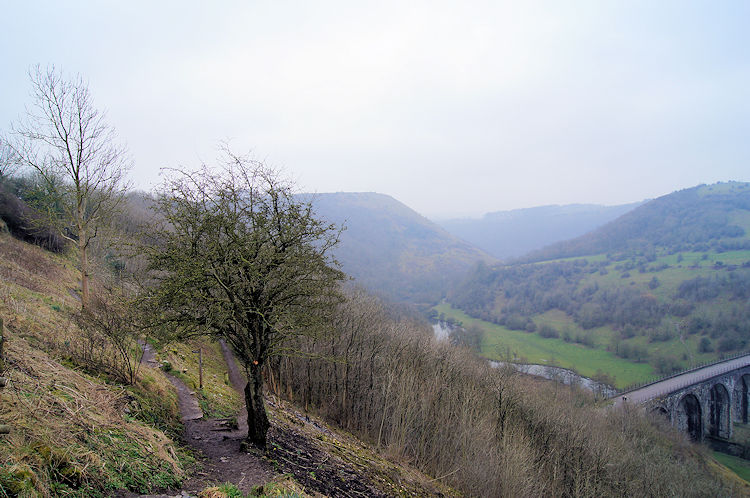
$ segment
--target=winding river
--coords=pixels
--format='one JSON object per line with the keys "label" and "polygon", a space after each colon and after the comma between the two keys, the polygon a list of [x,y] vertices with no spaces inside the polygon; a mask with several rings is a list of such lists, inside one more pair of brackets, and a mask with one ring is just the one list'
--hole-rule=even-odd
{"label": "winding river", "polygon": [[[573,371],[565,368],[555,366],[534,364],[525,364],[488,360],[491,366],[498,368],[502,366],[507,365],[522,373],[542,377],[546,379],[556,381],[566,385],[578,385],[593,392],[606,397],[614,396],[618,391],[611,386],[580,375]],[[444,322],[437,322],[432,325],[435,336],[438,340],[443,340],[447,341],[451,330],[451,326]]]}

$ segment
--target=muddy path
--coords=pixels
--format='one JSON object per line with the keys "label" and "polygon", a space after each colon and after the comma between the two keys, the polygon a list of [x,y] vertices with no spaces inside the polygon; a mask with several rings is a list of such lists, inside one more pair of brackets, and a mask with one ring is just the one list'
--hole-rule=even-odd
{"label": "muddy path", "polygon": [[[194,392],[180,378],[165,372],[166,378],[176,387],[181,418],[184,424],[183,443],[195,451],[196,465],[190,478],[183,482],[182,490],[174,493],[178,494],[196,495],[204,488],[228,482],[234,483],[244,493],[249,493],[254,486],[263,484],[277,476],[270,465],[258,455],[240,452],[240,445],[247,433],[246,413],[244,417],[244,428],[235,426],[228,419],[205,419]],[[143,354],[142,363],[153,368],[159,367],[153,348],[148,343],[142,342]],[[230,378],[233,383],[241,384],[242,380],[233,361],[228,366]],[[166,496],[175,496],[169,489]],[[238,422],[243,418],[239,414]]]}
{"label": "muddy path", "polygon": [[[155,496],[194,496],[207,487],[229,482],[235,484],[244,493],[249,493],[255,486],[264,484],[284,474],[291,474],[296,482],[304,486],[306,492],[318,496],[349,497],[369,496],[376,497],[399,495],[423,496],[440,494],[430,490],[395,486],[371,474],[366,463],[345,461],[331,451],[345,442],[340,437],[327,429],[323,423],[297,411],[293,406],[269,396],[266,402],[272,425],[268,433],[268,446],[265,452],[253,448],[249,453],[241,451],[240,447],[247,434],[247,413],[243,402],[238,413],[235,426],[228,419],[204,419],[194,393],[178,378],[167,373],[167,377],[177,389],[179,406],[184,426],[183,443],[194,450],[197,461],[191,477],[183,482],[182,490]],[[219,341],[231,384],[243,400],[246,380],[238,367],[233,354],[224,342]],[[155,368],[159,367],[152,347],[144,343],[143,363]],[[400,481],[399,477],[393,476],[395,481]]]}

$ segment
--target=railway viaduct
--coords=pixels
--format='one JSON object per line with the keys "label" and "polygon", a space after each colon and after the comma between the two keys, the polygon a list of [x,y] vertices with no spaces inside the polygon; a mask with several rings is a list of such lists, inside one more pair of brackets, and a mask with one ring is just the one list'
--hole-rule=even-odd
{"label": "railway viaduct", "polygon": [[687,433],[694,441],[701,441],[707,436],[722,439],[730,439],[733,433],[733,422],[747,423],[750,415],[750,353],[745,353],[739,356],[702,367],[686,371],[619,394],[614,397],[616,407],[626,403],[644,405],[647,409],[662,413],[680,430]]}

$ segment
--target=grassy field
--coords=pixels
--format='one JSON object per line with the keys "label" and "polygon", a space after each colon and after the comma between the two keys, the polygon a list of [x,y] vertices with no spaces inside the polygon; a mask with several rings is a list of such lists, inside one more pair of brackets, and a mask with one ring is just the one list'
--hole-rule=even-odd
{"label": "grassy field", "polygon": [[727,467],[744,480],[750,483],[750,461],[737,457],[718,452],[713,452],[713,456],[718,462]]}
{"label": "grassy field", "polygon": [[573,369],[587,377],[593,377],[599,371],[615,378],[615,386],[621,388],[634,383],[644,381],[656,376],[653,367],[647,363],[635,363],[616,357],[612,353],[596,348],[589,348],[578,344],[565,342],[561,339],[543,338],[536,334],[513,330],[471,317],[447,303],[442,303],[435,307],[436,311],[461,322],[464,326],[477,325],[485,331],[480,354],[490,359],[505,361],[509,359],[513,361],[560,366]]}
{"label": "grassy field", "polygon": [[[720,354],[713,343],[714,351],[700,352],[699,343],[705,336],[684,334],[687,317],[666,316],[659,328],[674,327],[670,337],[660,333],[652,337],[646,334],[624,339],[610,325],[585,330],[569,315],[560,310],[554,309],[531,317],[537,327],[549,325],[559,332],[560,338],[543,338],[536,333],[513,330],[471,317],[445,302],[434,309],[467,325],[479,325],[486,333],[480,352],[488,358],[574,367],[583,375],[590,376],[599,371],[615,377],[617,387],[624,387],[633,383],[646,381],[658,375],[654,367],[647,362],[659,363],[667,360],[677,369],[717,360]],[[671,254],[663,252],[645,266],[646,271],[638,271],[635,259],[612,261],[602,270],[584,274],[578,284],[577,290],[594,287],[601,291],[621,289],[627,287],[652,295],[662,303],[672,302],[682,282],[699,276],[728,275],[732,268],[750,262],[750,250],[720,252],[686,252]],[[691,316],[710,315],[718,310],[729,312],[734,304],[723,296],[696,304]],[[628,359],[619,358],[607,350],[613,350],[615,343],[645,351],[645,363],[636,362],[633,355]],[[494,314],[500,317],[506,304],[501,293],[496,299]],[[568,258],[600,262],[607,261],[605,254],[583,258]],[[656,286],[650,285],[655,277],[658,281]],[[585,342],[590,348],[576,343]],[[574,341],[585,336],[585,341]],[[566,342],[563,337],[573,340]]]}

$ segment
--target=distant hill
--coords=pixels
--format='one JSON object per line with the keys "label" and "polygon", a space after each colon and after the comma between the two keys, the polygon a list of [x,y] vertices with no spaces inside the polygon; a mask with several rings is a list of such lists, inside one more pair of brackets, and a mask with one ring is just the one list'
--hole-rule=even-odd
{"label": "distant hill", "polygon": [[453,235],[467,241],[497,258],[506,259],[518,257],[556,242],[573,238],[582,235],[615,219],[642,204],[638,202],[624,205],[608,206],[588,204],[552,205],[488,213],[479,219],[464,218],[435,221]]}
{"label": "distant hill", "polygon": [[448,293],[447,302],[475,318],[492,324],[481,350],[485,356],[501,359],[497,353],[517,343],[519,356],[547,359],[559,352],[559,360],[566,366],[583,367],[595,354],[577,357],[566,343],[577,343],[637,364],[632,368],[619,368],[611,361],[603,373],[617,378],[619,384],[644,378],[750,348],[750,184],[734,182],[697,186],[654,199],[586,235],[545,248],[509,265],[478,265],[467,278]]}
{"label": "distant hill", "polygon": [[682,251],[733,250],[750,249],[750,183],[730,182],[694,187],[669,194],[645,203],[611,222],[589,233],[567,241],[557,243],[528,255],[523,261],[539,261],[612,252],[635,252],[658,248],[665,248],[673,252]]}
{"label": "distant hill", "polygon": [[345,271],[366,287],[396,300],[414,302],[437,302],[455,281],[462,279],[470,268],[479,261],[490,261],[494,258],[467,243],[453,236],[440,227],[390,196],[376,193],[325,193],[313,195],[302,194],[312,199],[316,214],[330,222],[346,226],[335,254]]}

